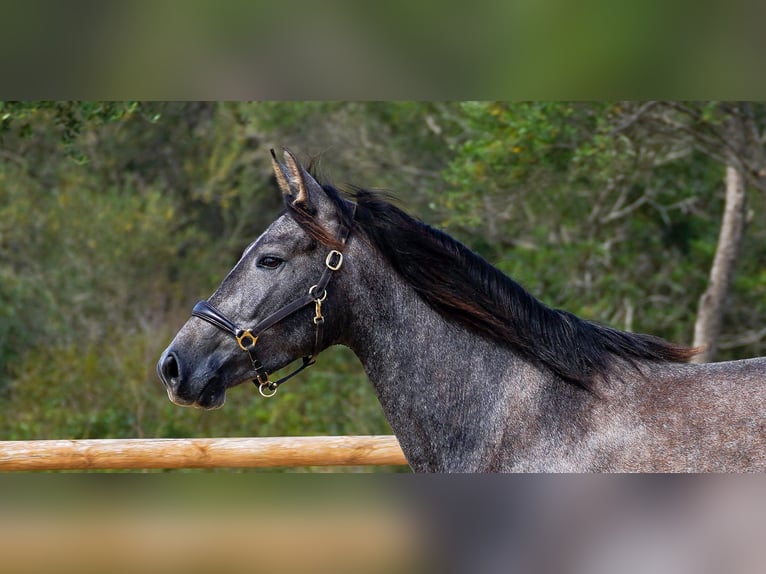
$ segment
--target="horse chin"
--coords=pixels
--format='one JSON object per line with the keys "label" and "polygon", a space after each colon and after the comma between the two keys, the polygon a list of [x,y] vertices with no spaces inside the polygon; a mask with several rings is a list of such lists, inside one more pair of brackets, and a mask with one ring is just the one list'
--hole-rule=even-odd
{"label": "horse chin", "polygon": [[193,400],[186,399],[182,397],[175,395],[170,388],[166,389],[168,399],[175,405],[184,407],[191,406],[196,402]]}
{"label": "horse chin", "polygon": [[193,407],[205,410],[212,410],[221,408],[225,404],[227,387],[218,380],[214,378],[205,385],[198,397],[192,404]]}
{"label": "horse chin", "polygon": [[169,388],[167,391],[168,397],[172,403],[178,406],[188,407],[192,407],[204,410],[213,410],[221,408],[225,404],[226,396],[226,386],[221,384],[217,379],[213,379],[204,386],[202,390],[196,398],[187,398],[174,394]]}

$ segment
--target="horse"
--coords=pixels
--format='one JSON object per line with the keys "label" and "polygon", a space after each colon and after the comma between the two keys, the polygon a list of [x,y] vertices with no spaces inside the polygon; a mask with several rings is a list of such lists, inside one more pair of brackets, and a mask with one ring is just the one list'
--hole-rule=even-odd
{"label": "horse", "polygon": [[[223,405],[227,389],[251,379],[263,396],[272,396],[283,382],[314,363],[318,354],[331,345],[347,345],[361,362],[413,472],[725,472],[766,471],[766,357],[718,363],[690,364],[696,350],[649,335],[624,332],[545,305],[506,275],[451,236],[408,215],[381,194],[358,188],[342,191],[320,182],[286,149],[280,162],[272,149],[271,161],[284,201],[285,211],[251,244],[208,300],[200,301],[158,361],[157,369],[171,402],[210,410]],[[301,357],[303,361],[294,372],[275,382],[268,377]]]}

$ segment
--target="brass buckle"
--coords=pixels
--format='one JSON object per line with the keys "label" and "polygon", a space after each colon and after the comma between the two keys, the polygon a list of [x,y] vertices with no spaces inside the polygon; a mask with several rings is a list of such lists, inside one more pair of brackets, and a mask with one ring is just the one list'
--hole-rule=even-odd
{"label": "brass buckle", "polygon": [[[328,254],[325,262],[328,269],[335,271],[339,270],[342,265],[343,261],[343,254],[336,250],[331,250]],[[334,256],[337,257],[337,263],[333,264],[331,261]]]}
{"label": "brass buckle", "polygon": [[[251,348],[257,343],[258,337],[253,335],[250,329],[236,333],[235,337],[238,344],[242,350],[247,351]],[[247,340],[251,342],[246,346],[243,342]]]}

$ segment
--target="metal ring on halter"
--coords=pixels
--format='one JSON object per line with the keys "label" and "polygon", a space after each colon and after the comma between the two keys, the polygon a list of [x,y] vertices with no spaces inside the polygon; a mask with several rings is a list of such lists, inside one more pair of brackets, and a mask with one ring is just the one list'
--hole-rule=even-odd
{"label": "metal ring on halter", "polygon": [[327,297],[327,293],[326,289],[322,289],[322,295],[323,296],[319,297],[312,292],[319,287],[317,286],[319,285],[314,285],[308,290],[308,294],[313,297],[316,301],[320,303],[324,301]]}
{"label": "metal ring on halter", "polygon": [[[258,390],[261,395],[265,398],[269,398],[274,396],[278,390],[278,386],[274,385],[270,382],[265,383],[258,384]],[[270,388],[272,392],[267,394],[264,390],[264,387]]]}

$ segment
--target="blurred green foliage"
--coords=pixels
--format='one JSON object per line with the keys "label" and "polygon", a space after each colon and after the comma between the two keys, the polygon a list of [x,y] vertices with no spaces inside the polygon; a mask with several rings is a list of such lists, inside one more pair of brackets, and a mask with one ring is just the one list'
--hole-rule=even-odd
{"label": "blurred green foliage", "polygon": [[[472,102],[464,104],[467,131],[445,175],[451,187],[446,194],[449,227],[545,302],[622,328],[656,334],[675,341],[690,343],[698,300],[705,288],[717,243],[724,197],[725,120],[732,114],[745,113],[740,107],[713,102],[681,103],[672,102],[522,103]],[[760,336],[766,307],[756,288],[743,288],[744,268],[762,268],[764,220],[762,215],[763,192],[751,191],[751,215],[737,281],[727,311],[728,341],[750,332],[751,343],[719,354],[719,359],[764,354],[764,338]],[[762,105],[747,108],[761,134],[764,128]],[[740,159],[749,167],[760,160],[757,150]]]}
{"label": "blurred green foliage", "polygon": [[701,10],[689,4],[650,1],[625,3],[596,0],[574,3],[546,0],[522,2],[328,2],[319,11],[312,2],[258,2],[238,0],[216,4],[189,0],[181,11],[172,3],[128,3],[78,2],[76,11],[70,4],[45,6],[32,2],[17,2],[6,7],[0,19],[0,63],[7,95],[23,97],[54,93],[61,97],[83,94],[111,99],[137,93],[148,99],[252,99],[404,99],[525,98],[540,99],[668,96],[693,97],[709,94],[739,99],[763,95],[765,82],[761,64],[763,6],[755,2],[709,3]]}
{"label": "blurred green foliage", "polygon": [[[724,165],[714,136],[735,108],[713,102],[685,104],[522,102],[322,102],[190,103],[8,102],[0,104],[0,433],[3,439],[367,434],[391,432],[358,361],[345,348],[326,351],[315,368],[287,385],[273,401],[264,401],[247,385],[230,391],[225,409],[209,412],[178,408],[168,401],[154,371],[158,355],[187,318],[192,303],[213,291],[242,250],[279,213],[281,200],[272,179],[268,148],[288,147],[316,163],[319,175],[330,182],[391,190],[406,210],[456,235],[547,303],[597,321],[690,343],[698,298],[705,289],[722,215]],[[719,358],[737,358],[766,352],[766,246],[765,193],[750,190],[750,218],[742,257],[727,309]],[[762,133],[766,114],[762,106],[749,108]]]}

